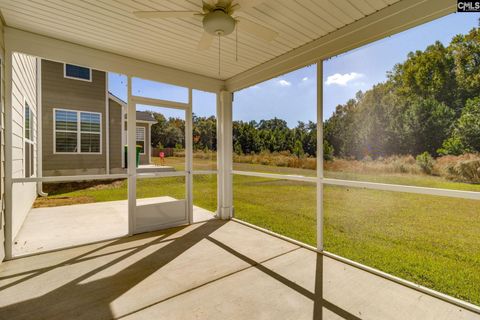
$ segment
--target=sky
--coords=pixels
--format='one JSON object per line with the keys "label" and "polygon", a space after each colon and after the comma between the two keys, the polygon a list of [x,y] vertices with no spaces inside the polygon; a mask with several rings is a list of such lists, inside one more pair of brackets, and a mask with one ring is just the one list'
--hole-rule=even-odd
{"label": "sky", "polygon": [[[421,50],[438,40],[446,46],[455,35],[467,32],[479,24],[480,13],[455,13],[375,42],[324,61],[323,69],[324,91],[324,120],[330,117],[338,104],[342,104],[354,97],[359,90],[365,91],[378,83],[386,80],[386,74],[397,63],[403,62],[410,51]],[[316,66],[309,66],[234,93],[233,119],[246,121],[268,119],[275,117],[286,120],[290,128],[296,126],[299,121],[316,121]],[[188,92],[185,88],[139,79],[133,79],[132,84],[133,94],[154,98],[184,102],[188,100]],[[214,94],[193,90],[193,112],[200,117],[214,115],[216,99]],[[109,90],[125,101],[127,93],[125,76],[109,72]],[[162,109],[167,117],[182,115],[178,111]],[[147,106],[138,106],[137,110],[152,110]]]}
{"label": "sky", "polygon": [[[179,102],[188,102],[188,89],[183,87],[136,78],[132,78],[132,93],[135,95],[150,98],[154,98]],[[208,117],[216,114],[216,95],[212,93],[197,90],[193,90],[192,95],[193,109],[193,113],[199,116],[204,116]],[[127,77],[121,74],[109,73],[108,76],[109,91],[124,101],[127,101]],[[149,110],[158,112],[163,114],[167,117],[173,117],[185,119],[185,112],[180,110],[171,109],[142,105],[137,105],[137,111],[144,111]]]}

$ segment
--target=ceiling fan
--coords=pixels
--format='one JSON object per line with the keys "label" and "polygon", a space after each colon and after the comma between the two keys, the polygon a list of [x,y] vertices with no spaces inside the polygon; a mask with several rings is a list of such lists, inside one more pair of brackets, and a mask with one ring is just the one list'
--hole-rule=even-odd
{"label": "ceiling fan", "polygon": [[136,11],[132,13],[139,18],[181,18],[198,17],[202,18],[204,32],[197,46],[197,50],[206,50],[210,47],[215,37],[224,37],[239,29],[242,31],[249,33],[265,41],[272,41],[278,34],[276,31],[257,23],[243,17],[233,16],[233,13],[257,6],[265,0],[203,0],[201,11]]}

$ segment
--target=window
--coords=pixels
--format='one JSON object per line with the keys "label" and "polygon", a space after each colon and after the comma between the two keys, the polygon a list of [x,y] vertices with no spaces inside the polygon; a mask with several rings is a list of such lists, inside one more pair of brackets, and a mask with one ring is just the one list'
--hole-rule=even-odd
{"label": "window", "polygon": [[24,132],[25,139],[32,140],[32,136],[31,138],[32,133],[31,126],[32,128],[31,115],[31,111],[29,106],[28,103],[25,103],[24,125],[25,134]]}
{"label": "window", "polygon": [[32,126],[32,113],[28,103],[25,102],[24,113],[24,173],[26,178],[30,177],[34,175],[34,148]]}
{"label": "window", "polygon": [[141,154],[145,154],[145,127],[136,127],[136,144],[137,146],[141,146],[141,150],[140,152]]}
{"label": "window", "polygon": [[97,113],[66,110],[55,109],[55,153],[101,153],[101,114]]}
{"label": "window", "polygon": [[81,138],[80,136],[81,144],[81,153],[100,153],[100,147],[100,114],[96,113],[92,113],[80,112],[80,118]]}
{"label": "window", "polygon": [[78,115],[76,111],[55,110],[55,151],[63,153],[76,153],[78,150],[77,144],[78,142],[77,135],[78,137]]}
{"label": "window", "polygon": [[64,67],[64,77],[67,78],[75,79],[85,81],[91,81],[91,75],[92,77],[91,69],[89,68],[73,65],[69,64],[65,64]]}

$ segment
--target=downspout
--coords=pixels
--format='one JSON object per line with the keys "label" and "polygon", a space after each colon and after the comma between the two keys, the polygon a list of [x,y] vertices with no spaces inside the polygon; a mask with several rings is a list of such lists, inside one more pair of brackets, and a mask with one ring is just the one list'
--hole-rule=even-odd
{"label": "downspout", "polygon": [[126,169],[125,153],[124,151],[127,144],[125,130],[125,122],[126,116],[125,118],[126,113],[125,106],[121,105],[121,160],[122,158],[121,168],[125,168]]}
{"label": "downspout", "polygon": [[[37,153],[37,166],[36,171],[39,178],[43,177],[43,167],[42,136],[42,93],[41,70],[41,65],[42,59],[37,57],[37,68],[36,81],[37,79],[36,88],[37,96],[36,117],[37,141],[36,145]],[[42,197],[48,196],[48,194],[43,192],[43,183],[39,180],[37,183],[37,194]]]}
{"label": "downspout", "polygon": [[105,133],[105,138],[106,144],[105,142],[106,162],[106,174],[110,174],[110,165],[109,160],[110,162],[109,153],[110,152],[109,145],[110,141],[109,136],[109,123],[110,119],[109,110],[109,101],[108,80],[108,74],[109,73],[105,72],[105,95],[106,105],[105,128],[106,126]]}

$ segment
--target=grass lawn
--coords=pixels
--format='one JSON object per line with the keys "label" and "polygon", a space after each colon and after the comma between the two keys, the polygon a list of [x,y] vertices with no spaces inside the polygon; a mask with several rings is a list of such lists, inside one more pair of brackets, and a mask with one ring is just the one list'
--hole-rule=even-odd
{"label": "grass lawn", "polygon": [[[324,186],[325,246],[326,250],[467,301],[480,305],[480,205],[478,201],[452,198],[332,186]],[[311,183],[234,175],[235,217],[315,246],[316,230],[315,184]],[[338,178],[463,190],[480,191],[480,186],[453,182],[432,176],[400,174],[368,175],[335,172],[327,172],[325,176]],[[86,198],[89,202],[127,199],[126,180],[114,184],[107,184],[103,187],[87,188],[73,191],[66,188],[60,188],[48,198]],[[144,179],[138,181],[137,194],[139,198],[167,195],[178,198],[185,197],[183,177]],[[194,177],[194,204],[213,211],[216,209],[216,175],[200,175]],[[309,175],[316,175],[313,170],[274,167],[246,164],[235,164],[235,169],[239,170]],[[212,168],[208,160],[195,159],[197,169]],[[169,158],[170,164],[180,170],[184,160]]]}

